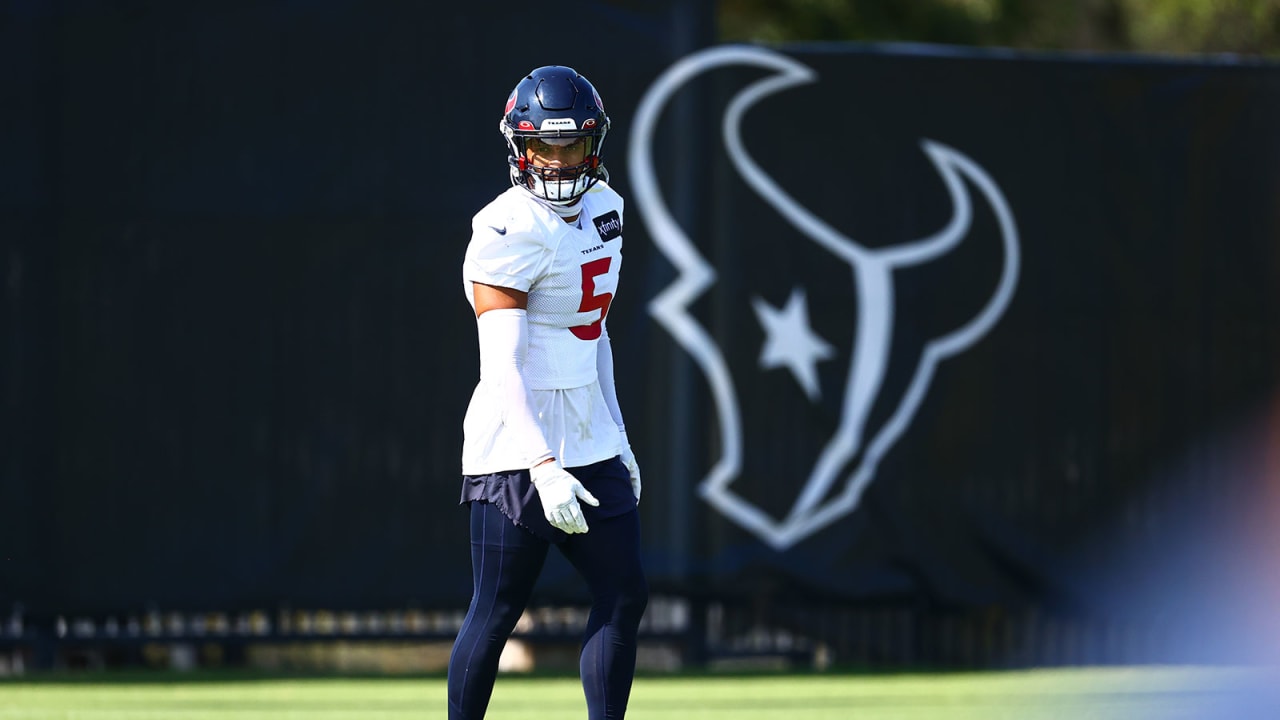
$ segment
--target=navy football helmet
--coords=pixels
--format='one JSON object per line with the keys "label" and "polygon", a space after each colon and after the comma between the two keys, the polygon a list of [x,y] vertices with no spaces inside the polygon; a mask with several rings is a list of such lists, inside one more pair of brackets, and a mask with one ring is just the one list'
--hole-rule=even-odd
{"label": "navy football helmet", "polygon": [[[570,67],[551,65],[537,68],[520,81],[508,96],[499,129],[507,141],[510,178],[513,185],[524,188],[545,201],[557,205],[572,205],[600,179],[608,177],[600,160],[602,147],[610,122],[597,91],[587,79]],[[537,167],[527,160],[526,148],[533,138],[556,146],[571,143],[582,137],[586,145],[584,162],[566,167]]]}

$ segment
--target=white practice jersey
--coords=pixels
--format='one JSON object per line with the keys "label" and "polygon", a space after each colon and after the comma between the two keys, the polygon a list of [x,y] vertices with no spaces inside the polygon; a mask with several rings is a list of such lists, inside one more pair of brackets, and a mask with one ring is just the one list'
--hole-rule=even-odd
{"label": "white practice jersey", "polygon": [[[474,215],[471,238],[463,264],[463,287],[474,310],[473,281],[527,292],[528,347],[523,376],[547,445],[564,467],[580,466],[611,458],[621,451],[621,435],[602,394],[597,376],[597,349],[611,301],[617,290],[621,261],[623,200],[602,180],[582,198],[578,222],[570,225],[521,188],[512,187]],[[501,397],[486,384],[483,367],[464,420],[463,474],[475,475],[528,468],[531,464],[529,438],[518,438],[502,421]]]}

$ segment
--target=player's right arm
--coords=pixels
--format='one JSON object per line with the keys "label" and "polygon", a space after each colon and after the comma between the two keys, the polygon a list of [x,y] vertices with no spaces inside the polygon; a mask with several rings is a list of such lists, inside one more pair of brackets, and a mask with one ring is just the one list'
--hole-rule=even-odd
{"label": "player's right arm", "polygon": [[474,282],[472,286],[479,342],[481,380],[495,389],[503,424],[515,432],[529,468],[553,459],[553,454],[532,409],[533,405],[524,377],[528,342],[527,293],[513,288]]}
{"label": "player's right arm", "polygon": [[545,516],[549,523],[567,533],[585,533],[588,529],[579,504],[579,500],[594,505],[599,503],[573,475],[566,471],[552,453],[532,410],[533,405],[524,378],[524,362],[528,345],[527,293],[516,289],[474,282],[472,287],[479,335],[482,379],[496,387],[502,406],[502,420],[521,440],[527,451],[531,479],[539,494]]}

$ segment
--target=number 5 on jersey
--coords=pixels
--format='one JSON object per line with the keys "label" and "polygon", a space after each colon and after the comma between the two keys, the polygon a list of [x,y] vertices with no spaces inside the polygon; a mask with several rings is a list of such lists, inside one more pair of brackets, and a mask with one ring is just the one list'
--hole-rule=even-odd
{"label": "number 5 on jersey", "polygon": [[611,257],[604,257],[586,263],[581,266],[583,296],[578,311],[585,312],[596,310],[600,311],[599,319],[589,324],[571,327],[569,329],[577,338],[584,340],[595,340],[599,338],[602,332],[602,324],[608,311],[612,297],[612,293],[595,294],[595,278],[607,273],[611,264]]}

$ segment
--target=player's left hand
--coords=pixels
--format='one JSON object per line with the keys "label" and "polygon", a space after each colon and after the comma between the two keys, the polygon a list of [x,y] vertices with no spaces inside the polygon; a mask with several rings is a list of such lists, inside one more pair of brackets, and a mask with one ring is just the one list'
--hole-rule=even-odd
{"label": "player's left hand", "polygon": [[637,461],[629,443],[625,429],[621,433],[622,446],[623,448],[620,457],[630,476],[633,493],[638,504],[640,499],[642,486],[640,472]]}

